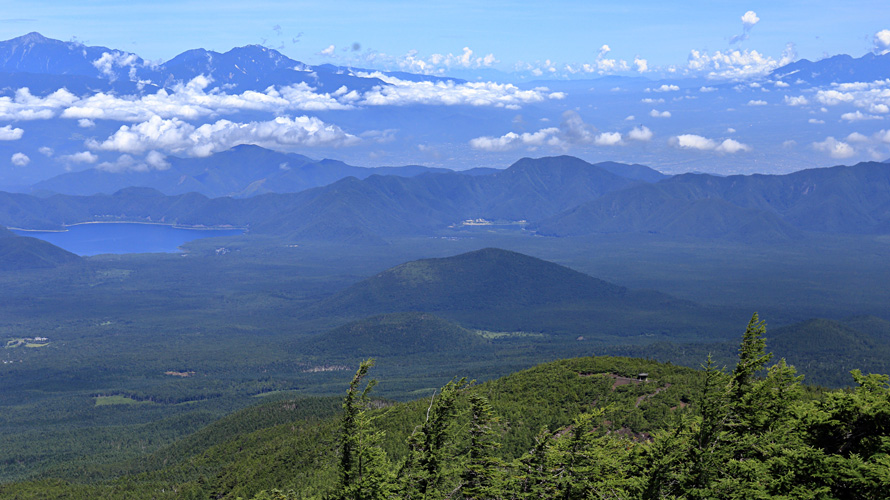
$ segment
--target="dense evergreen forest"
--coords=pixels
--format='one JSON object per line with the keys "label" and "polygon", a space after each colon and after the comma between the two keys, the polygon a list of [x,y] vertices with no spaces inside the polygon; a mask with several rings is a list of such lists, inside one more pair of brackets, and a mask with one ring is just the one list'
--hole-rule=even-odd
{"label": "dense evergreen forest", "polygon": [[743,498],[886,499],[890,486],[890,377],[853,371],[854,389],[830,390],[805,385],[795,369],[766,351],[765,324],[754,315],[744,332],[733,369],[719,368],[708,357],[700,371],[638,358],[592,357],[561,360],[482,384],[456,378],[430,396],[404,404],[373,397],[376,381],[370,379],[373,360],[362,362],[343,398],[283,399],[238,412],[138,462],[116,470],[117,477],[95,481],[50,479],[0,485],[2,498],[251,498],[256,500],[310,498],[351,499],[415,498],[513,499],[524,498]]}

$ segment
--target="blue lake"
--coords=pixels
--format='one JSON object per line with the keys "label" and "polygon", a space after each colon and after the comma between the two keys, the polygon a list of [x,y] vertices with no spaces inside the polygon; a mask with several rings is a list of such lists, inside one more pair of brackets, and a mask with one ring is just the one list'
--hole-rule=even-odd
{"label": "blue lake", "polygon": [[241,229],[209,230],[183,229],[165,225],[128,223],[94,223],[69,226],[67,231],[59,232],[25,231],[13,230],[17,235],[39,238],[78,255],[85,256],[101,254],[150,253],[168,253],[177,252],[180,245],[200,238],[238,235],[243,233]]}

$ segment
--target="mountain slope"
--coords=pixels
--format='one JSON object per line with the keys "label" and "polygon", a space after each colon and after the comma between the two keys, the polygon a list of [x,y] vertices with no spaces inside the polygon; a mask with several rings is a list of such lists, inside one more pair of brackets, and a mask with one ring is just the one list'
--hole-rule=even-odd
{"label": "mountain slope", "polygon": [[347,324],[314,337],[300,346],[300,351],[316,355],[325,355],[328,360],[332,357],[343,358],[378,358],[386,356],[405,356],[423,353],[427,354],[438,353],[444,355],[453,355],[487,348],[489,344],[478,335],[459,326],[428,313],[396,313],[375,316]]}
{"label": "mountain slope", "polygon": [[627,294],[626,289],[549,262],[506,250],[489,248],[447,258],[413,261],[397,266],[356,284],[326,300],[314,311],[315,315],[334,315],[345,310],[351,315],[366,315],[402,311],[429,311],[511,309],[594,299],[612,299]]}
{"label": "mountain slope", "polygon": [[817,61],[802,59],[778,68],[771,73],[771,78],[784,81],[789,84],[826,86],[833,83],[870,82],[887,78],[890,74],[890,54],[877,55],[872,53],[868,53],[861,57],[857,58],[844,54],[840,54]]}
{"label": "mountain slope", "polygon": [[224,196],[247,197],[265,193],[290,193],[330,184],[349,176],[363,179],[375,174],[405,176],[413,176],[429,172],[449,172],[448,170],[418,166],[392,167],[357,167],[334,160],[316,160],[294,153],[280,153],[253,145],[241,145],[206,157],[186,158],[168,157],[169,168],[162,170],[111,172],[95,168],[77,172],[66,173],[37,183],[31,189],[73,195],[110,194],[130,186],[149,187],[170,195],[196,192],[212,198]]}
{"label": "mountain slope", "polygon": [[0,226],[0,271],[5,271],[26,269],[51,268],[66,264],[81,261],[80,257],[42,240],[30,237],[18,236],[4,227]]}
{"label": "mountain slope", "polygon": [[652,184],[640,184],[608,194],[541,222],[532,227],[543,234],[562,236],[618,232],[656,232],[681,236],[726,237],[732,239],[762,238],[768,240],[785,240],[800,237],[800,230],[819,232],[873,234],[886,232],[890,224],[890,166],[883,163],[868,162],[855,165],[805,170],[785,175],[759,175],[722,177],[704,174],[683,174]]}
{"label": "mountain slope", "polygon": [[740,321],[734,314],[705,307],[657,292],[630,290],[553,263],[518,253],[494,248],[488,248],[450,257],[407,262],[357,283],[306,309],[304,319],[355,319],[372,315],[412,311],[433,313],[464,327],[501,332],[539,332],[552,339],[573,340],[578,336],[590,340],[637,338],[646,342],[659,339],[676,339],[717,340],[731,334],[731,323]]}

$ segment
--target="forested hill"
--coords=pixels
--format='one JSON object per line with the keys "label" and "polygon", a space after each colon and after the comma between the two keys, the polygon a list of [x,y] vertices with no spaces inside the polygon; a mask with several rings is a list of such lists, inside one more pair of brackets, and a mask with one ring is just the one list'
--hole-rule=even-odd
{"label": "forested hill", "polygon": [[18,236],[4,227],[0,226],[0,271],[42,268],[51,268],[65,264],[80,261],[80,257],[49,243],[35,238]]}
{"label": "forested hill", "polygon": [[339,418],[329,418],[333,409],[330,400],[278,401],[239,412],[138,463],[93,471],[99,482],[83,482],[76,469],[56,468],[63,478],[0,485],[3,498],[208,498],[265,500],[307,498],[430,498],[487,499],[590,498],[884,498],[890,483],[890,390],[887,376],[852,373],[859,387],[850,391],[805,390],[793,368],[769,356],[763,341],[765,329],[754,315],[740,343],[738,360],[733,370],[720,370],[710,365],[702,371],[632,358],[596,357],[557,361],[479,385],[456,379],[431,396],[399,404],[371,399],[371,363],[363,363],[350,385]]}
{"label": "forested hill", "polygon": [[307,319],[358,319],[371,315],[412,311],[433,313],[467,328],[512,332],[534,332],[548,336],[576,339],[580,334],[590,341],[608,339],[614,342],[642,335],[667,339],[724,340],[733,330],[734,313],[703,306],[655,291],[631,290],[538,258],[497,248],[487,248],[450,257],[407,262],[359,282],[306,309],[301,316]]}

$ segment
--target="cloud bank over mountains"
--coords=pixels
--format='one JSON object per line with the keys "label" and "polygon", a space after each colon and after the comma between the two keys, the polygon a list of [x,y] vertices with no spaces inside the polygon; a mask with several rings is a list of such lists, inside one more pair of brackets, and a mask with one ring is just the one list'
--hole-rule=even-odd
{"label": "cloud bank over mountains", "polygon": [[[133,53],[101,47],[82,47],[32,34],[0,43],[0,52],[16,55],[0,60],[0,70],[10,84],[0,92],[0,157],[8,158],[5,168],[0,161],[0,184],[22,183],[26,177],[45,178],[63,171],[97,168],[110,172],[163,170],[169,165],[168,156],[204,157],[246,143],[275,150],[333,157],[362,165],[423,164],[461,168],[507,164],[521,154],[571,154],[597,161],[618,160],[644,163],[669,172],[700,170],[721,173],[747,173],[761,169],[780,173],[837,160],[885,159],[890,156],[890,132],[884,122],[890,111],[890,54],[885,53],[883,31],[874,35],[875,51],[857,60],[846,55],[815,62],[797,61],[792,45],[777,59],[746,48],[691,52],[685,67],[658,69],[673,77],[658,79],[645,57],[615,58],[611,46],[601,45],[592,61],[563,68],[551,61],[528,70],[542,80],[525,84],[487,79],[468,81],[445,76],[452,68],[491,70],[499,60],[491,54],[479,55],[467,47],[462,52],[420,58],[394,72],[331,65],[309,66],[262,46],[239,47],[222,54],[199,49],[188,51],[165,63],[145,61]],[[752,10],[741,16],[743,35],[750,35],[761,18]],[[565,79],[558,75],[585,76],[586,80]]]}

